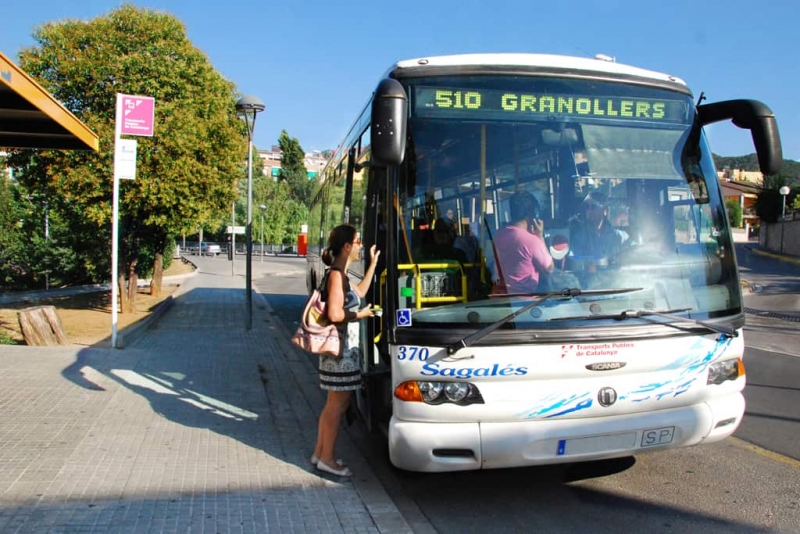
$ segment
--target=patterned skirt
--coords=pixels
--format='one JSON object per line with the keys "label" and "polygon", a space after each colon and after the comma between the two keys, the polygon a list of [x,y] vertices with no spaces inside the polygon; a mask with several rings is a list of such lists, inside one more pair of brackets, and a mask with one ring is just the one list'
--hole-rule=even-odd
{"label": "patterned skirt", "polygon": [[361,388],[361,350],[359,346],[359,326],[356,322],[346,324],[346,333],[343,337],[343,353],[341,358],[319,355],[319,365],[320,385],[321,389],[331,391],[353,391]]}

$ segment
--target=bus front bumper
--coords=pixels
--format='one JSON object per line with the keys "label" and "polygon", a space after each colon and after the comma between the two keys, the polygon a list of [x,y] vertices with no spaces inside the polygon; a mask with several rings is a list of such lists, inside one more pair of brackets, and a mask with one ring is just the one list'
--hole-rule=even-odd
{"label": "bus front bumper", "polygon": [[389,429],[389,451],[392,464],[399,468],[411,471],[436,472],[499,468],[566,463],[622,457],[645,452],[716,442],[729,436],[736,430],[744,413],[745,403],[743,395],[737,392],[724,397],[680,408],[612,417],[487,423],[435,423],[400,420],[392,416]]}

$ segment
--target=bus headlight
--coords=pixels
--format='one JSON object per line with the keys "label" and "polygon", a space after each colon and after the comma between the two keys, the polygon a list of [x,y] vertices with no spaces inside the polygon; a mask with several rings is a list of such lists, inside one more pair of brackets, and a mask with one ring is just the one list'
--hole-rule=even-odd
{"label": "bus headlight", "polygon": [[443,382],[419,382],[418,385],[424,401],[429,402],[435,401],[441,394],[443,387]]}
{"label": "bus headlight", "polygon": [[716,362],[710,365],[708,371],[707,385],[713,384],[717,385],[729,380],[735,380],[741,376],[745,376],[745,370],[743,362],[741,358],[738,359]]}
{"label": "bus headlight", "polygon": [[469,392],[469,384],[461,382],[450,382],[445,385],[445,397],[452,402],[458,403],[462,401],[466,397]]}
{"label": "bus headlight", "polygon": [[478,388],[474,384],[466,382],[416,381],[407,381],[400,384],[395,388],[394,397],[407,402],[423,402],[427,404],[436,405],[450,402],[458,405],[483,404],[484,402]]}

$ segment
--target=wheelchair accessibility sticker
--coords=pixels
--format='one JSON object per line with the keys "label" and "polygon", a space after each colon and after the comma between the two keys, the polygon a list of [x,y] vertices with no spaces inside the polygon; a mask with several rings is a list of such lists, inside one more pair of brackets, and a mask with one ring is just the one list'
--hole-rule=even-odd
{"label": "wheelchair accessibility sticker", "polygon": [[407,308],[405,309],[398,309],[396,313],[396,322],[398,327],[406,327],[412,325],[411,313],[411,309]]}

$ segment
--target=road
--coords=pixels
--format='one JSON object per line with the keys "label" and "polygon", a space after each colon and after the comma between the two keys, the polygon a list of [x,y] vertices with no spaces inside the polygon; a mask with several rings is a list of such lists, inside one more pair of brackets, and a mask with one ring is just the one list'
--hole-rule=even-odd
{"label": "road", "polygon": [[745,307],[748,311],[744,333],[746,346],[745,359],[748,381],[745,393],[747,402],[746,415],[735,436],[769,450],[800,460],[800,357],[800,265],[756,253],[751,246],[739,243],[737,247],[737,257],[741,277],[748,282],[744,294]]}
{"label": "road", "polygon": [[[800,358],[748,346],[748,413],[742,426],[743,438],[760,446],[756,447],[734,437],[717,444],[651,454],[616,461],[562,466],[428,475],[403,472],[390,466],[384,438],[367,436],[359,424],[350,428],[365,456],[410,524],[423,517],[438,532],[616,532],[624,528],[650,532],[800,532],[800,463],[796,449],[800,409],[800,402],[788,403],[799,392],[790,373],[781,372],[785,357],[791,363],[800,362]],[[272,258],[280,275],[263,277],[254,283],[291,330],[295,329],[305,297],[305,278],[302,259]],[[771,337],[763,332],[753,332],[753,340]],[[792,332],[782,333],[791,340]]]}

